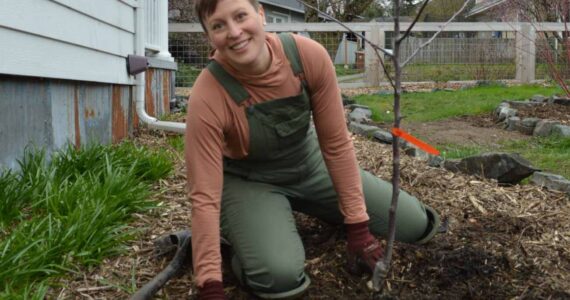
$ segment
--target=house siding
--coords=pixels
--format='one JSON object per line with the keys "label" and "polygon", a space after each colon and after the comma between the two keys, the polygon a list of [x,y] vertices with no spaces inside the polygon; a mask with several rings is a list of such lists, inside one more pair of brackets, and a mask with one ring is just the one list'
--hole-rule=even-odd
{"label": "house siding", "polygon": [[127,74],[125,58],[134,52],[134,41],[135,11],[132,5],[127,2],[116,0],[100,0],[96,1],[80,0],[23,0],[21,1],[4,1],[0,13],[0,38],[3,42],[3,47],[0,47],[0,55],[3,59],[0,69],[0,73],[16,75],[110,83],[115,84],[134,84],[134,79]]}
{"label": "house siding", "polygon": [[[4,43],[0,50],[0,120],[0,170],[5,168],[16,169],[26,147],[32,146],[45,149],[48,154],[70,143],[76,147],[97,143],[106,144],[118,142],[132,135],[139,125],[135,105],[135,77],[127,74],[126,57],[134,52],[135,42],[135,6],[142,1],[124,0],[24,0],[20,1],[5,1],[0,12],[0,39]],[[158,117],[169,112],[169,102],[174,93],[174,72],[176,63],[149,58],[150,66],[145,75],[148,82],[146,94],[153,109],[149,114]]]}
{"label": "house siding", "polygon": [[295,23],[304,22],[304,14],[292,11],[281,7],[273,6],[269,4],[263,4],[267,22],[270,22],[270,17],[275,15],[276,16],[286,16],[289,18],[289,22],[291,23]]}
{"label": "house siding", "polygon": [[[111,139],[114,135],[113,127],[122,125],[114,125],[111,118],[119,113],[123,120],[133,119],[129,108],[132,104],[132,87],[84,82],[77,82],[49,79],[8,76],[0,76],[0,135],[0,169],[7,168],[17,168],[17,161],[23,155],[25,147],[32,146],[45,149],[49,153],[71,142],[76,147],[96,142],[106,144],[119,139]],[[116,101],[120,103],[122,110],[113,107],[111,99],[114,89],[119,93]],[[124,131],[119,131],[120,137],[124,138]],[[132,122],[127,131],[131,132]]]}
{"label": "house siding", "polygon": [[[138,120],[135,109],[134,86],[27,77],[0,75],[0,142],[0,169],[8,168],[17,169],[17,160],[21,158],[26,147],[33,146],[44,149],[49,153],[70,143],[77,147],[95,143],[106,144],[115,143],[132,136],[138,127]],[[148,82],[146,94],[147,107],[152,106],[149,115],[157,117],[169,113],[169,99],[173,97],[173,70],[150,69],[147,74]]]}
{"label": "house siding", "polygon": [[146,77],[145,81],[146,85],[145,105],[147,113],[152,116],[159,118],[170,113],[170,99],[174,98],[173,72],[169,70],[151,69],[146,72]]}

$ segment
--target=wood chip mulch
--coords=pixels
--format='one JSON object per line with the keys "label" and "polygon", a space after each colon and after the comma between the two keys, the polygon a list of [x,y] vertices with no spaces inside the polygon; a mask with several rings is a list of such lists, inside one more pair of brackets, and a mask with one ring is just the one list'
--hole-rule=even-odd
{"label": "wood chip mulch", "polygon": [[[401,158],[402,181],[403,189],[435,208],[448,223],[448,232],[437,235],[429,244],[420,246],[396,243],[393,266],[384,288],[387,298],[416,299],[570,299],[570,200],[567,194],[547,190],[531,185],[499,186],[495,181],[452,173],[443,169],[428,167],[426,162],[405,156]],[[139,230],[138,238],[127,245],[128,250],[124,255],[107,259],[98,267],[81,269],[57,283],[60,287],[50,290],[49,299],[125,299],[168,265],[168,258],[159,258],[154,254],[153,240],[164,234],[187,228],[190,223],[190,203],[186,197],[184,162],[182,154],[175,154],[176,167],[172,176],[155,184],[156,198],[161,204],[161,208],[146,214],[136,214],[130,228]],[[334,229],[313,218],[298,214],[299,230],[305,242],[307,255],[306,270],[313,281],[303,299],[370,299],[372,294],[367,286],[368,278],[357,278],[345,272],[345,242]],[[358,159],[363,168],[386,180],[391,180],[391,147],[359,138],[353,137]],[[196,292],[189,272],[180,278],[171,281],[157,295],[157,299],[192,299]],[[164,133],[144,131],[135,139],[139,144],[170,150]],[[234,277],[226,268],[224,277],[226,294],[232,299],[252,299],[253,297],[237,285]]]}

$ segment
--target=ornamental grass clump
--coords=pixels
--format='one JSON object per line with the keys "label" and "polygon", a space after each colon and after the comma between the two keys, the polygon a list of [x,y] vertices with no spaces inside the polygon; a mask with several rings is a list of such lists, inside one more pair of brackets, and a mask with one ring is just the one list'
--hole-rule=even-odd
{"label": "ornamental grass clump", "polygon": [[71,146],[52,155],[48,161],[45,151],[28,149],[20,163],[20,172],[6,171],[0,175],[1,198],[0,215],[0,282],[0,298],[12,298],[16,296],[33,294],[41,298],[52,278],[72,272],[82,266],[96,265],[106,257],[117,254],[124,250],[124,242],[133,237],[136,232],[127,225],[132,213],[147,211],[157,206],[150,199],[150,183],[168,175],[172,169],[171,158],[164,152],[158,152],[139,147],[130,142],[116,146],[93,145],[77,151]]}

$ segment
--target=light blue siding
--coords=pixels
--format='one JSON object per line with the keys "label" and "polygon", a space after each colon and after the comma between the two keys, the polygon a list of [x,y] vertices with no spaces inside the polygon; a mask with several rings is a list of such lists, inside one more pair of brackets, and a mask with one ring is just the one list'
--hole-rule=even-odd
{"label": "light blue siding", "polygon": [[44,84],[36,84],[39,80],[35,82],[25,81],[14,81],[0,80],[0,128],[0,167],[17,168],[17,160],[20,159],[26,146],[33,145],[40,147],[47,146],[45,150],[51,151],[53,145],[51,104],[48,95],[48,87]]}
{"label": "light blue siding", "polygon": [[134,53],[135,41],[134,31],[135,23],[135,9],[123,1],[111,0],[88,1],[84,0],[20,0],[18,1],[3,1],[0,11],[0,39],[3,45],[0,49],[0,55],[3,59],[0,65],[0,74],[6,74],[98,82],[118,84],[134,84],[134,77],[128,75],[126,68],[126,56]]}

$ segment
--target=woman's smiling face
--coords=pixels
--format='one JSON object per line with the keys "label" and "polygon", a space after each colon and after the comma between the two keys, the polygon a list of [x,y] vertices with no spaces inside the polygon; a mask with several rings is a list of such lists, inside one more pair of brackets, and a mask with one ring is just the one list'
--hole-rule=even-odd
{"label": "woman's smiling face", "polygon": [[247,74],[258,74],[263,72],[269,67],[270,61],[270,55],[265,40],[264,22],[265,18],[264,12],[261,6],[257,9],[247,0],[220,0],[217,4],[215,11],[204,20],[208,38],[213,47],[235,68]]}

